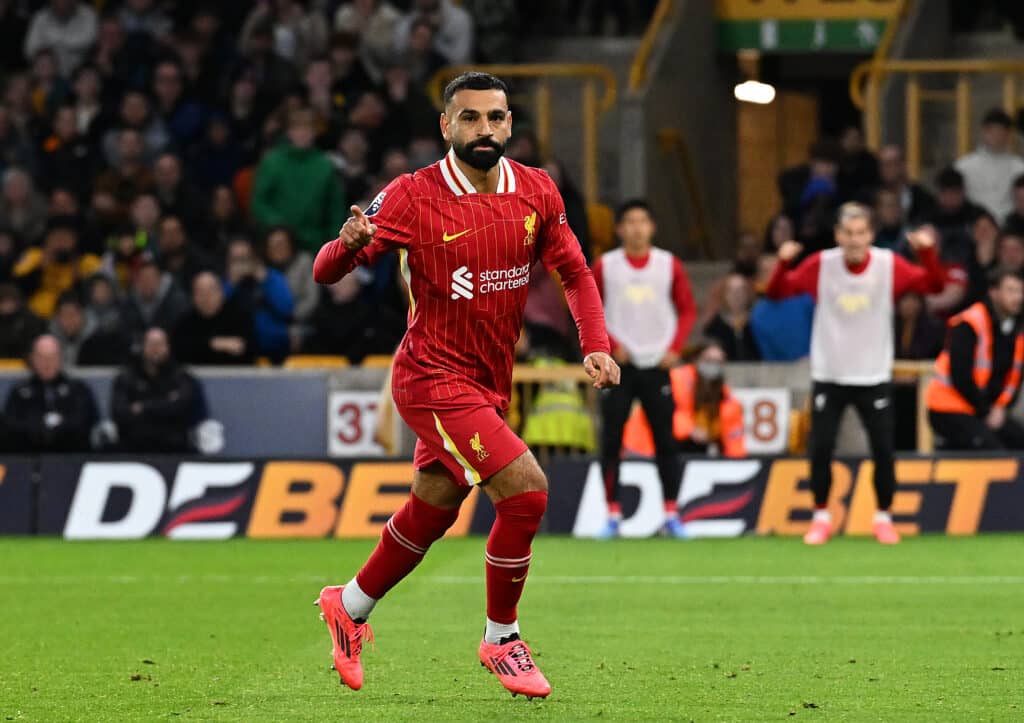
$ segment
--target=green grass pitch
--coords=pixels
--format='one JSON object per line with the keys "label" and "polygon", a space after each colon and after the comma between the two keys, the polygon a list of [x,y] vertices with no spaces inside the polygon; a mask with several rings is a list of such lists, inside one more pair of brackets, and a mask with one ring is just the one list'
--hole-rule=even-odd
{"label": "green grass pitch", "polygon": [[71,543],[52,540],[0,539],[0,720],[383,720],[816,720],[1019,720],[1024,718],[1024,540],[1017,535],[971,538],[918,538],[889,549],[863,539],[840,539],[822,548],[806,548],[797,540],[772,538],[682,542],[659,540],[601,543],[555,538],[539,538],[520,614],[524,633],[554,689],[548,700],[513,699],[476,662],[483,617],[483,539],[443,540],[373,614],[377,649],[365,651],[366,686],[358,693],[342,688],[330,667],[329,637],[312,604],[322,584],[344,582],[372,548],[372,541],[283,541]]}

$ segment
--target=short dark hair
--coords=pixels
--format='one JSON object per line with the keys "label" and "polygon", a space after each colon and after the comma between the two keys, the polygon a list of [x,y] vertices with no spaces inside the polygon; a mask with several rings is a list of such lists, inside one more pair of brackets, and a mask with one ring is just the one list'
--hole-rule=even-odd
{"label": "short dark hair", "polygon": [[64,291],[59,295],[54,308],[57,310],[66,305],[71,304],[83,308],[82,300],[77,292],[69,289]]}
{"label": "short dark hair", "polygon": [[982,121],[982,125],[991,125],[993,124],[1000,125],[1008,129],[1012,126],[1012,119],[1003,109],[997,108],[993,108],[986,113]]}
{"label": "short dark hair", "polygon": [[823,139],[817,141],[810,146],[809,153],[809,157],[814,160],[824,161],[838,164],[842,154],[841,148],[838,143],[830,139]]}
{"label": "short dark hair", "polygon": [[1024,282],[1024,278],[1020,273],[1005,266],[998,266],[989,271],[987,276],[988,286],[990,289],[999,287],[1005,279],[1011,277],[1020,281]]}
{"label": "short dark hair", "polygon": [[450,81],[445,88],[443,95],[444,103],[446,107],[450,104],[455,94],[460,90],[466,89],[471,90],[499,90],[503,92],[508,100],[509,90],[505,82],[496,76],[482,72],[470,71],[459,75]]}
{"label": "short dark hair", "polygon": [[615,216],[615,222],[619,223],[629,211],[637,209],[643,210],[653,219],[654,215],[648,202],[642,199],[630,199],[620,205],[617,210]]}
{"label": "short dark hair", "polygon": [[964,178],[962,174],[952,166],[946,166],[936,177],[936,185],[939,190],[962,190],[964,187]]}

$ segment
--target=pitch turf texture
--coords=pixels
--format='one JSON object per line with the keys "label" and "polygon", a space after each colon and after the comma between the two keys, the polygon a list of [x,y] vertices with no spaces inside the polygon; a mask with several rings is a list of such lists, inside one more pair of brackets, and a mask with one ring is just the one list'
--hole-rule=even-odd
{"label": "pitch turf texture", "polygon": [[342,688],[330,667],[329,638],[312,602],[323,584],[344,581],[371,550],[371,541],[278,541],[70,543],[53,540],[0,540],[0,718],[7,720],[473,720],[1020,720],[1024,715],[1024,539],[1016,535],[958,539],[930,536],[887,549],[865,539],[840,539],[823,548],[807,548],[792,538],[679,542],[656,540],[603,543],[555,538],[538,539],[521,614],[525,634],[555,690],[549,700],[512,699],[476,661],[483,611],[483,539],[443,540],[374,613],[377,647],[364,653],[366,685],[359,693]]}

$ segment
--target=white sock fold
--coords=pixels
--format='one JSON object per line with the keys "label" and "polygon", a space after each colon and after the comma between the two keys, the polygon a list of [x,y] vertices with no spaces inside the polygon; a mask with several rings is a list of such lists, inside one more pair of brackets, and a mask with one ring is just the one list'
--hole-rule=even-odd
{"label": "white sock fold", "polygon": [[831,512],[827,509],[816,509],[813,514],[813,521],[831,522],[832,520]]}
{"label": "white sock fold", "polygon": [[345,585],[342,594],[342,605],[350,617],[354,620],[366,620],[372,611],[377,601],[377,600],[367,595],[360,587],[354,577],[350,582]]}
{"label": "white sock fold", "polygon": [[499,623],[487,618],[484,638],[487,643],[494,644],[499,644],[501,639],[520,632],[519,629],[518,621],[509,624]]}
{"label": "white sock fold", "polygon": [[882,523],[891,523],[892,521],[890,513],[888,511],[878,510],[874,515],[874,520],[873,520],[875,524]]}

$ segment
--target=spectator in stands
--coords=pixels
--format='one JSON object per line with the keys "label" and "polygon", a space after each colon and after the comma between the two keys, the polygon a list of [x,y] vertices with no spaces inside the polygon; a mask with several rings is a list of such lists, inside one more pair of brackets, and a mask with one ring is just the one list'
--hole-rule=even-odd
{"label": "spectator in stands", "polygon": [[89,58],[89,63],[97,69],[102,79],[105,103],[117,98],[129,84],[133,74],[137,71],[136,58],[132,58],[126,43],[124,31],[116,15],[105,15],[100,21],[95,49]]}
{"label": "spectator in stands", "polygon": [[205,203],[198,189],[185,182],[180,159],[171,153],[165,153],[158,157],[153,165],[154,192],[164,214],[178,217],[189,231],[193,231],[201,227]]}
{"label": "spectator in stands", "polygon": [[318,56],[318,62],[323,64],[319,70],[326,70],[330,79],[329,90],[338,97],[340,108],[348,105],[355,96],[374,87],[376,83],[363,62],[359,52],[361,41],[360,37],[346,32],[337,32],[332,36],[326,56]]}
{"label": "spectator in stands", "polygon": [[17,286],[10,283],[0,283],[0,358],[20,358],[26,356],[34,339],[46,331],[46,323],[28,309]]}
{"label": "spectator in stands", "polygon": [[179,64],[172,60],[165,60],[158,63],[153,72],[152,86],[155,92],[156,112],[163,122],[176,149],[184,151],[200,138],[205,123],[204,110],[200,104],[185,95],[183,72]]}
{"label": "spectator in stands", "polygon": [[303,248],[314,254],[325,241],[335,237],[345,219],[345,197],[332,165],[323,152],[313,146],[315,133],[313,112],[306,107],[289,114],[288,142],[268,152],[261,161],[256,179],[252,204],[253,214],[257,221],[265,226],[287,225],[293,228]]}
{"label": "spectator in stands", "polygon": [[410,28],[406,46],[401,52],[399,57],[403,63],[409,70],[411,80],[418,85],[425,85],[438,70],[448,65],[447,59],[436,49],[435,42],[436,31],[434,25],[422,16],[414,20]]}
{"label": "spectator in stands", "polygon": [[400,314],[387,305],[375,306],[360,296],[362,289],[357,274],[350,274],[321,291],[321,300],[314,313],[311,323],[311,335],[307,340],[303,349],[304,353],[343,355],[357,365],[368,354],[389,354],[393,352],[405,331],[405,322]]}
{"label": "spectator in stands", "polygon": [[870,189],[876,187],[879,182],[879,164],[877,159],[865,146],[864,137],[859,127],[851,125],[844,130],[840,138],[840,152],[837,179],[839,195],[842,200],[856,200]]}
{"label": "spectator in stands", "polygon": [[1004,227],[1007,231],[1020,234],[1024,234],[1024,173],[1014,180],[1012,191],[1013,211],[1005,218]]}
{"label": "spectator in stands", "polygon": [[515,0],[463,0],[462,5],[471,13],[476,39],[476,50],[475,55],[478,62],[493,63],[520,62],[524,54],[524,47],[521,41],[524,23],[529,21],[525,16],[531,14],[530,10]]}
{"label": "spectator in stands", "polygon": [[128,343],[122,332],[122,325],[121,306],[117,290],[112,280],[104,274],[96,274],[88,280],[86,292],[86,314],[96,322],[96,335],[107,334],[112,336],[116,335],[121,341],[121,346],[127,347]]}
{"label": "spectator in stands", "polygon": [[720,310],[704,328],[704,335],[718,344],[724,352],[728,361],[757,361],[762,358],[750,324],[750,315],[753,304],[753,293],[750,279],[743,275],[734,271],[725,277]]}
{"label": "spectator in stands", "polygon": [[369,194],[369,170],[368,161],[370,148],[366,133],[359,128],[349,127],[342,132],[336,150],[329,155],[335,169],[343,181],[345,192],[349,199],[354,202],[367,198]]}
{"label": "spectator in stands", "polygon": [[130,225],[139,239],[139,243],[144,246],[147,250],[152,251],[156,248],[159,234],[159,226],[161,211],[159,203],[155,195],[151,193],[145,193],[135,197],[130,207]]}
{"label": "spectator in stands", "polygon": [[820,199],[825,199],[827,205],[834,206],[837,193],[837,178],[839,166],[840,149],[833,141],[818,141],[809,148],[809,158],[807,162],[782,171],[778,178],[778,187],[783,200],[783,212],[794,220],[799,235],[803,219]]}
{"label": "spectator in stands", "polygon": [[[718,313],[721,307],[726,284],[730,274],[736,273],[748,279],[752,285],[756,282],[761,261],[762,244],[756,235],[748,231],[741,231],[736,240],[732,267],[728,273],[714,280],[707,292],[704,303],[700,310],[697,320],[697,326],[705,329]],[[753,293],[753,285],[750,292]]]}
{"label": "spectator in stands", "polygon": [[55,310],[57,300],[62,293],[71,289],[100,269],[102,261],[93,254],[81,254],[78,249],[78,234],[72,219],[58,218],[51,221],[42,248],[30,247],[23,254],[14,268],[14,275],[22,289],[29,295],[29,306],[33,312],[44,318],[50,318]]}
{"label": "spectator in stands", "polygon": [[189,310],[189,303],[186,294],[169,273],[162,271],[158,265],[151,261],[146,261],[137,270],[132,281],[131,289],[122,303],[121,312],[125,332],[135,341],[140,339],[146,328],[157,326],[166,329],[175,329],[180,321]]}
{"label": "spectator in stands", "polygon": [[191,428],[194,422],[199,383],[194,377],[178,365],[171,355],[167,333],[157,326],[146,330],[140,355],[120,372],[114,380],[111,398],[112,417],[118,429],[119,448],[123,451],[137,453],[190,453],[195,451],[191,438]]}
{"label": "spectator in stands", "polygon": [[25,58],[32,59],[39,50],[46,48],[53,50],[57,57],[62,75],[68,77],[82,63],[97,37],[97,13],[89,4],[75,0],[49,0],[46,7],[39,9],[32,17],[24,44]]}
{"label": "spectator in stands", "polygon": [[542,163],[540,155],[540,143],[534,132],[529,129],[523,129],[512,136],[508,143],[505,155],[509,158],[531,167],[539,167]]}
{"label": "spectator in stands", "polygon": [[882,146],[879,152],[879,171],[882,188],[895,192],[898,196],[903,212],[903,220],[905,224],[914,225],[921,223],[931,216],[936,204],[934,197],[920,185],[909,180],[903,148],[897,145]]}
{"label": "spectator in stands", "polygon": [[894,318],[894,325],[895,358],[907,360],[934,359],[941,349],[943,342],[943,328],[941,323],[926,310],[923,295],[912,292],[903,295],[898,301]]}
{"label": "spectator in stands", "polygon": [[157,256],[160,266],[172,275],[182,289],[190,288],[194,278],[201,271],[214,268],[213,262],[194,246],[180,217],[173,215],[167,215],[162,218],[159,224],[159,231],[157,247]]}
{"label": "spectator in stands", "polygon": [[79,357],[85,343],[96,327],[95,321],[87,317],[77,294],[73,290],[62,293],[57,302],[55,312],[49,326],[49,332],[60,344],[63,367],[73,367],[79,365]]}
{"label": "spectator in stands", "polygon": [[124,226],[108,238],[108,248],[102,258],[102,272],[115,282],[119,290],[126,290],[130,287],[132,279],[138,269],[150,256],[146,248],[146,237],[133,230],[131,226]]}
{"label": "spectator in stands", "polygon": [[590,236],[585,203],[581,193],[573,182],[562,162],[554,158],[550,158],[542,165],[556,185],[565,206],[566,221],[580,243],[589,264],[591,260]]}
{"label": "spectator in stands", "polygon": [[267,18],[263,18],[253,23],[247,36],[244,27],[239,43],[242,54],[239,70],[244,71],[252,81],[257,94],[257,106],[268,107],[274,105],[289,89],[295,86],[297,78],[295,67],[275,51],[273,21]]}
{"label": "spectator in stands", "polygon": [[199,365],[248,365],[254,361],[256,346],[253,336],[253,317],[233,303],[226,302],[224,291],[220,281],[212,272],[205,271],[197,274],[192,287],[192,309],[182,317],[172,336],[172,346],[176,357],[184,363]]}
{"label": "spectator in stands", "polygon": [[624,204],[617,213],[615,230],[623,246],[601,256],[594,265],[593,274],[602,298],[613,356],[622,368],[622,383],[601,396],[603,427],[601,447],[603,474],[608,492],[609,516],[602,537],[617,537],[622,511],[618,499],[618,480],[623,428],[635,400],[639,399],[655,431],[656,461],[666,501],[665,531],[674,536],[682,536],[682,527],[675,513],[674,503],[679,481],[679,471],[671,432],[672,402],[668,394],[669,370],[677,365],[696,316],[696,310],[686,273],[680,260],[667,251],[652,246],[656,228],[653,214],[645,201],[633,200]]}
{"label": "spectator in stands", "polygon": [[36,53],[32,59],[30,92],[35,113],[42,120],[51,119],[55,111],[68,97],[70,89],[66,80],[60,75],[55,55],[50,49],[42,49]]}
{"label": "spectator in stands", "polygon": [[274,0],[256,4],[243,25],[241,32],[240,43],[244,45],[247,41],[251,41],[253,32],[257,28],[269,27],[272,33],[274,50],[278,56],[300,68],[305,66],[310,58],[324,52],[327,44],[327,25],[324,17],[318,13],[307,12],[301,0]]}
{"label": "spectator in stands", "polygon": [[[344,117],[343,108],[347,99],[346,95],[334,92],[330,61],[326,56],[318,56],[310,61],[305,70],[303,80],[306,100],[316,116],[314,123],[318,133],[318,145],[323,145],[325,139],[332,137]],[[354,48],[351,57],[357,59]]]}
{"label": "spectator in stands", "polygon": [[[438,144],[436,138],[437,113],[421,86],[412,81],[410,70],[406,65],[400,62],[394,62],[385,67],[383,89],[390,116],[403,120],[407,138],[411,139],[407,151],[412,155],[414,150],[418,152],[425,152],[429,145],[430,151],[426,157],[420,156],[409,164],[411,168],[420,168],[435,162],[443,153],[437,149]],[[419,141],[415,150],[412,145]]]}
{"label": "spectator in stands", "polygon": [[45,230],[47,215],[47,205],[45,200],[35,189],[32,179],[26,171],[12,166],[3,175],[2,200],[0,200],[0,216],[13,232],[30,244],[38,241]]}
{"label": "spectator in stands", "polygon": [[765,233],[764,250],[765,253],[775,254],[783,243],[796,237],[795,227],[791,218],[783,213],[779,213],[769,223]]}
{"label": "spectator in stands", "polygon": [[904,214],[898,193],[888,188],[882,187],[875,192],[874,207],[875,239],[874,246],[891,250],[899,248],[905,244],[906,228],[904,222]]}
{"label": "spectator in stands", "polygon": [[264,109],[258,102],[256,86],[251,73],[243,73],[232,83],[228,101],[227,116],[232,138],[240,147],[243,165],[253,163],[258,160],[261,138],[261,132],[265,115]]}
{"label": "spectator in stands", "polygon": [[12,115],[10,108],[5,105],[0,105],[0,173],[6,173],[7,170],[15,167],[19,168],[32,169],[36,166],[36,159],[32,145],[27,137],[16,123]]}
{"label": "spectator in stands", "polygon": [[391,60],[393,56],[392,45],[396,26],[402,16],[388,0],[354,0],[339,6],[334,17],[334,30],[349,33],[362,39],[360,54],[364,64],[373,77],[380,79],[384,68]]}
{"label": "spectator in stands", "polygon": [[966,197],[963,175],[956,169],[949,167],[939,173],[936,179],[936,184],[938,191],[938,204],[929,221],[938,231],[941,236],[943,247],[946,257],[966,262],[971,253],[970,227],[984,210]]}
{"label": "spectator in stands", "polygon": [[58,108],[53,121],[53,133],[44,141],[41,167],[48,189],[52,189],[55,182],[60,181],[73,191],[77,199],[85,199],[99,169],[101,160],[98,149],[87,137],[79,133],[74,106],[69,105]]}
{"label": "spectator in stands", "polygon": [[265,261],[268,266],[282,274],[287,282],[294,304],[289,332],[292,351],[298,351],[308,331],[308,326],[320,298],[320,288],[313,278],[313,259],[309,253],[298,248],[294,236],[287,227],[275,227],[270,230],[265,238],[264,251]]}
{"label": "spectator in stands", "polygon": [[79,67],[72,78],[73,100],[72,106],[74,110],[75,122],[78,133],[94,142],[100,135],[101,126],[104,121],[102,97],[103,90],[101,77],[95,66],[86,64]]}
{"label": "spectator in stands", "polygon": [[139,34],[147,36],[146,42],[166,43],[170,38],[173,27],[173,22],[165,13],[163,9],[152,0],[125,0],[118,14],[118,18],[125,33],[130,36]]}
{"label": "spectator in stands", "polygon": [[232,138],[230,126],[226,117],[220,113],[215,113],[209,116],[204,136],[191,152],[189,180],[205,193],[218,186],[230,186],[243,163],[241,146]]}
{"label": "spectator in stands", "polygon": [[148,98],[141,91],[129,90],[122,97],[119,104],[119,113],[117,125],[106,132],[103,137],[102,148],[105,159],[110,167],[118,166],[122,161],[121,138],[124,131],[129,129],[137,131],[141,139],[142,147],[140,152],[134,146],[128,149],[130,160],[141,164],[150,162],[170,144],[170,137],[163,120],[153,114]]}
{"label": "spectator in stands", "polygon": [[456,5],[450,0],[414,0],[412,10],[401,18],[396,25],[393,47],[395,53],[401,54],[408,45],[413,27],[417,20],[425,20],[436,29],[434,48],[444,57],[448,64],[462,64],[470,62],[474,43],[474,30],[471,16],[466,10]]}
{"label": "spectator in stands", "polygon": [[253,318],[255,339],[258,354],[268,357],[273,363],[281,363],[291,350],[289,330],[294,310],[294,299],[284,274],[264,264],[247,238],[236,238],[229,243],[227,253],[225,292],[229,300]]}
{"label": "spectator in stands", "polygon": [[127,214],[132,200],[140,194],[151,192],[155,186],[152,174],[145,164],[145,149],[142,136],[139,131],[132,128],[124,128],[117,132],[117,161],[96,179],[93,192],[109,193],[117,203],[117,213],[122,220]]}
{"label": "spectator in stands", "polygon": [[31,373],[30,377],[12,387],[7,397],[4,413],[7,431],[19,453],[87,452],[90,448],[90,433],[98,417],[96,403],[91,391],[84,383],[65,374],[62,368],[60,343],[53,336],[43,335],[35,340],[28,360]]}
{"label": "spectator in stands", "polygon": [[1024,450],[1024,428],[1008,414],[1019,397],[1024,359],[1024,335],[1021,328],[1021,313],[1024,302],[1024,283],[1018,273],[997,268],[991,275],[988,299],[975,304],[950,320],[946,346],[936,361],[934,377],[925,391],[930,423],[946,449],[961,450]]}
{"label": "spectator in stands", "polygon": [[[968,287],[965,303],[969,305],[986,298],[988,287],[988,276],[995,264],[1000,238],[1000,228],[991,214],[984,212],[972,223],[971,232],[974,250],[967,263]],[[1008,230],[1008,236],[1020,237],[1017,233]]]}
{"label": "spectator in stands", "polygon": [[223,258],[229,241],[237,236],[249,236],[249,227],[238,206],[234,192],[229,185],[221,185],[214,188],[210,196],[210,206],[207,212],[202,233],[196,238],[203,243],[203,251],[215,258]]}
{"label": "spectator in stands", "polygon": [[963,175],[967,196],[990,212],[1000,221],[1004,220],[1014,208],[1011,191],[1014,180],[1024,172],[1024,159],[1009,149],[1013,138],[1012,120],[1006,112],[1000,109],[992,109],[983,117],[981,132],[981,142],[978,149],[956,160],[955,168]]}

